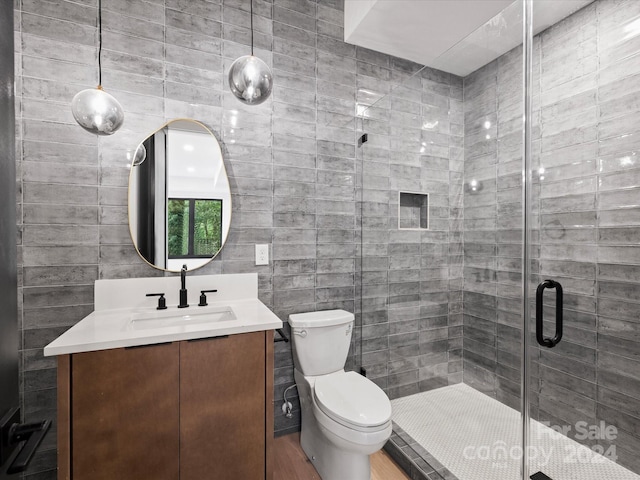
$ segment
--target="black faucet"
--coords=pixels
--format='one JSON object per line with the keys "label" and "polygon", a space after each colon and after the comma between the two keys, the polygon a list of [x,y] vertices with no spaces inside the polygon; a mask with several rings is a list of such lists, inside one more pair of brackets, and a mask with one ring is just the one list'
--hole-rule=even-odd
{"label": "black faucet", "polygon": [[190,306],[187,302],[186,276],[187,270],[187,266],[188,265],[184,264],[181,270],[181,288],[179,294],[180,301],[178,307],[179,308],[185,308]]}

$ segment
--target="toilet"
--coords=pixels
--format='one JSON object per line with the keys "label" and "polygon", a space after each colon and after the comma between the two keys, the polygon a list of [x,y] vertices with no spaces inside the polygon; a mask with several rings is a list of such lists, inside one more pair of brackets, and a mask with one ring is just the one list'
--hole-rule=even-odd
{"label": "toilet", "polygon": [[385,392],[371,381],[355,372],[345,372],[344,368],[348,353],[354,324],[354,315],[344,310],[330,310],[316,312],[293,314],[288,317],[293,339],[294,374],[301,405],[301,446],[323,480],[370,480],[370,466],[369,455],[382,448],[392,433],[391,404]]}

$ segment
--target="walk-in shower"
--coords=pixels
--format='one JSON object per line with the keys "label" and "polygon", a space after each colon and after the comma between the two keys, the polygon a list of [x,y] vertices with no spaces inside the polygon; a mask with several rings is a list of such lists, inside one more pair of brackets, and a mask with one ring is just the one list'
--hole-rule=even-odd
{"label": "walk-in shower", "polygon": [[444,55],[456,55],[488,47],[515,25],[524,39],[521,44],[465,76],[408,63],[395,83],[381,79],[395,58],[371,52],[368,62],[377,66],[376,74],[359,84],[357,135],[368,134],[358,151],[361,236],[359,339],[358,360],[367,376],[384,388],[393,402],[395,430],[389,450],[415,477],[469,480],[554,479],[640,479],[640,173],[640,24],[639,0],[596,0],[539,33],[535,23],[554,2],[528,0],[516,3]]}

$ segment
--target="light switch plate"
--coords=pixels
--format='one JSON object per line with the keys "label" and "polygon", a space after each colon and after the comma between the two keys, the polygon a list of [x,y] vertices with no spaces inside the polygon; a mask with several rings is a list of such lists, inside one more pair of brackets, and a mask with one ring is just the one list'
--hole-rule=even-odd
{"label": "light switch plate", "polygon": [[269,244],[255,244],[255,265],[269,265]]}

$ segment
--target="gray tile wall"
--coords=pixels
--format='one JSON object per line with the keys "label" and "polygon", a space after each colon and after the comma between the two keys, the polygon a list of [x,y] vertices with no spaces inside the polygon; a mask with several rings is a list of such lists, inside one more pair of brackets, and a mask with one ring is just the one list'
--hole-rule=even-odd
{"label": "gray tile wall", "polygon": [[[228,91],[224,74],[234,59],[249,52],[249,0],[103,0],[103,85],[125,106],[126,125],[112,137],[99,139],[83,131],[72,119],[69,105],[74,93],[96,85],[96,0],[68,1],[16,0],[18,224],[20,321],[22,328],[22,403],[27,420],[56,416],[56,359],[42,357],[42,347],[92,311],[93,283],[96,279],[161,275],[140,260],[130,241],[127,219],[128,154],[146,136],[170,118],[191,117],[210,125],[221,141],[233,196],[233,219],[229,238],[219,258],[194,274],[259,272],[259,297],[284,320],[290,313],[332,308],[357,309],[356,272],[359,262],[359,221],[356,209],[356,154],[354,118],[356,92],[404,77],[409,65],[386,56],[382,66],[378,55],[343,43],[343,0],[254,0],[256,54],[272,66],[275,80],[272,98],[260,106],[244,107]],[[294,382],[290,344],[276,343],[275,433],[294,431],[300,427],[295,389],[290,395],[296,414],[293,419],[283,418],[280,408],[283,390]],[[28,473],[34,478],[55,478],[55,429],[47,437]],[[256,268],[253,258],[255,243],[271,243],[272,264]],[[360,330],[356,331],[348,367],[356,366]]]}
{"label": "gray tile wall", "polygon": [[[493,396],[515,408],[519,408],[520,386],[520,356],[522,229],[521,139],[522,97],[522,62],[521,49],[517,49],[497,59],[464,79],[465,174],[464,211],[464,382]],[[471,185],[477,181],[476,191]]]}
{"label": "gray tile wall", "polygon": [[[534,156],[535,168],[533,254],[534,285],[548,277],[564,285],[565,327],[563,340],[554,350],[534,348],[533,357],[534,414],[541,420],[574,427],[578,420],[593,424],[603,421],[618,428],[617,438],[611,441],[596,440],[590,443],[614,447],[620,463],[640,473],[640,371],[638,325],[640,290],[638,235],[639,165],[637,159],[638,106],[640,46],[634,24],[640,17],[639,1],[598,0],[536,37],[534,64]],[[519,96],[521,51],[513,51],[465,79],[465,177],[483,179],[484,188],[480,193],[465,193],[464,358],[464,381],[517,408],[520,333],[518,292],[520,277],[520,132],[516,121],[522,107],[509,101]],[[554,318],[553,291],[547,291],[545,318]],[[545,325],[549,336],[554,323]],[[484,121],[492,122],[487,130]]]}
{"label": "gray tile wall", "polygon": [[[42,347],[92,310],[94,279],[158,275],[141,261],[130,243],[126,218],[127,150],[169,118],[194,117],[213,127],[222,142],[234,197],[233,229],[220,257],[197,273],[259,272],[261,298],[283,319],[291,312],[340,307],[360,313],[349,367],[364,363],[370,376],[394,397],[462,380],[462,325],[464,321],[464,377],[467,382],[513,406],[518,394],[518,352],[520,232],[519,126],[520,64],[518,51],[506,55],[463,80],[458,78],[427,69],[412,77],[421,66],[342,43],[342,1],[255,0],[256,53],[274,67],[274,97],[260,107],[244,107],[228,94],[224,74],[235,57],[248,53],[248,1],[104,0],[104,86],[124,104],[128,119],[122,131],[110,138],[95,139],[75,125],[68,107],[74,93],[95,84],[96,0],[43,2],[16,0],[18,234],[22,351],[22,402],[27,418],[55,417],[55,361],[42,357]],[[638,8],[638,2],[601,0],[536,38],[536,153],[546,174],[536,194],[540,230],[534,234],[537,272],[558,277],[566,287],[567,326],[564,350],[537,352],[540,417],[566,423],[576,417],[575,405],[587,406],[586,418],[601,418],[620,427],[618,446],[624,464],[635,462],[630,453],[639,449],[638,431],[637,298],[637,193],[634,125],[636,120],[636,38],[621,33]],[[432,227],[428,232],[397,231],[397,190],[430,192]],[[282,390],[293,383],[290,345],[276,344],[276,432],[296,431],[299,422],[280,415]],[[55,434],[51,432],[30,471],[32,478],[55,478]],[[393,91],[361,119],[371,141],[356,149],[355,105],[368,106]],[[272,265],[253,266],[253,244],[272,244]],[[463,177],[483,181],[479,194],[463,193]]]}
{"label": "gray tile wall", "polygon": [[[362,114],[362,127],[370,139],[361,149],[362,163],[362,363],[368,374],[393,398],[460,382],[462,378],[462,225],[463,135],[462,78],[442,72],[426,68],[389,90],[388,76],[358,90],[360,106],[379,100]],[[429,230],[399,230],[398,225],[399,191],[429,193]],[[379,66],[387,68],[396,66],[394,60],[377,54]],[[392,82],[399,79],[392,75]]]}

